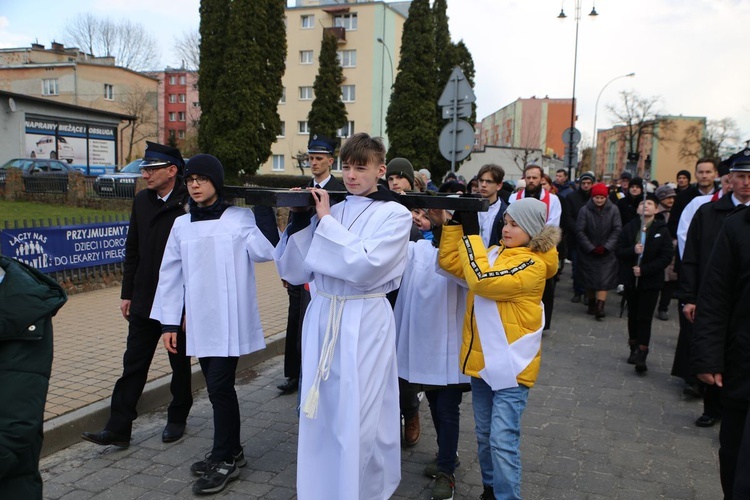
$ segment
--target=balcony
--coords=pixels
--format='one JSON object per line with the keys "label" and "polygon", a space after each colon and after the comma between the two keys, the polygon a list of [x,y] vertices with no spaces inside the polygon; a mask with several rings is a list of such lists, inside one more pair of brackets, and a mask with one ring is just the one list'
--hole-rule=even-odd
{"label": "balcony", "polygon": [[330,27],[328,28],[324,28],[324,36],[331,35],[335,36],[339,44],[346,44],[346,29],[343,27]]}

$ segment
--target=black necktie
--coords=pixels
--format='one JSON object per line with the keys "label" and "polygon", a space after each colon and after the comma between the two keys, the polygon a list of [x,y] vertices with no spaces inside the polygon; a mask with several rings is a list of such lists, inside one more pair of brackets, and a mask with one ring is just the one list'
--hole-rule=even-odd
{"label": "black necktie", "polygon": [[318,189],[322,188],[321,187],[320,185],[316,183],[314,187]]}

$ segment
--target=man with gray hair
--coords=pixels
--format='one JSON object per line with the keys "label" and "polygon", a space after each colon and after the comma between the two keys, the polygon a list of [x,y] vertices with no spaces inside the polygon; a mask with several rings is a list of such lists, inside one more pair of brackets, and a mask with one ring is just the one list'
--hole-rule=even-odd
{"label": "man with gray hair", "polygon": [[429,170],[425,168],[421,168],[418,172],[421,176],[425,184],[428,191],[438,192],[438,188],[435,185],[431,180],[431,174]]}

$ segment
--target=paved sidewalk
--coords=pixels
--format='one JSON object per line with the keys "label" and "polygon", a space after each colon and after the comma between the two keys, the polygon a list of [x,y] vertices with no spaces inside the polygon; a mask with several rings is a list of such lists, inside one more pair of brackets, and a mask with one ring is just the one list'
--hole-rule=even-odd
{"label": "paved sidewalk", "polygon": [[[718,471],[718,427],[703,430],[692,423],[701,411],[700,401],[684,399],[681,384],[669,376],[677,335],[674,307],[669,322],[655,320],[648,375],[639,378],[625,361],[627,355],[625,319],[615,317],[619,296],[610,296],[607,318],[601,323],[584,314],[586,308],[569,302],[569,279],[559,282],[552,331],[544,336],[541,375],[532,391],[522,423],[523,497],[531,499],[721,499]],[[78,443],[41,460],[46,498],[156,499],[192,497],[189,465],[209,450],[212,437],[211,409],[204,390],[199,392],[188,422],[187,436],[175,444],[162,444],[160,435],[165,417],[164,408],[142,415],[135,424],[132,446],[126,450],[99,447],[89,443]],[[296,396],[280,396],[275,386],[282,377],[283,357],[276,356],[245,372],[238,386],[243,421],[242,434],[248,466],[241,470],[240,478],[219,496],[223,498],[289,499],[295,497]],[[402,480],[395,499],[427,499],[432,483],[420,473],[436,451],[435,438],[426,404],[422,405],[423,438],[416,447],[402,452]],[[469,394],[464,401],[459,449],[462,464],[457,473],[456,498],[478,498],[481,488]]]}

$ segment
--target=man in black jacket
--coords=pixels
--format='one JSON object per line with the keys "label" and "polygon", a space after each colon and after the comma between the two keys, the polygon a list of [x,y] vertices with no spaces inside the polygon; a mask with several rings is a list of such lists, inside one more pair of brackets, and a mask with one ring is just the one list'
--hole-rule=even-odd
{"label": "man in black jacket", "polygon": [[[282,281],[287,291],[289,299],[288,316],[285,342],[284,365],[284,375],[287,379],[276,387],[284,394],[292,394],[298,389],[301,366],[301,331],[305,311],[310,301],[310,291],[303,285],[292,285]],[[308,156],[312,178],[305,187],[323,188],[328,191],[347,191],[343,183],[331,175],[331,169],[335,160],[334,154],[337,144],[335,140],[319,134],[313,134],[308,144]]]}
{"label": "man in black jacket", "polygon": [[715,182],[718,176],[718,158],[701,158],[697,161],[695,169],[696,184],[690,186],[684,190],[678,193],[673,206],[670,212],[670,217],[668,223],[668,228],[673,237],[676,237],[680,218],[684,209],[692,200],[698,196],[715,193],[718,189]]}
{"label": "man in black jacket", "polygon": [[[162,335],[161,323],[149,318],[158,280],[161,261],[174,220],[186,213],[187,191],[180,179],[184,164],[181,154],[176,148],[149,142],[140,168],[148,188],[137,193],[134,199],[126,245],[120,310],[129,324],[126,350],[123,357],[123,373],[115,385],[111,400],[110,417],[102,432],[83,432],[82,439],[101,445],[113,445],[124,448],[129,446],[133,422],[137,417],[136,406],[145,386],[150,365]],[[173,372],[170,387],[172,399],[168,409],[167,423],[162,435],[162,442],[172,442],[181,438],[184,433],[187,418],[192,402],[190,358],[185,355],[185,333],[178,331],[178,353],[168,355]]]}
{"label": "man in black jacket", "polygon": [[[691,369],[703,383],[722,387],[722,417],[719,452],[721,483],[726,498],[750,498],[750,439],[750,421],[747,417],[750,400],[750,310],[747,306],[750,301],[750,211],[742,208],[726,218],[718,235],[698,292],[691,353]],[[746,150],[732,162],[731,175],[742,175],[741,189],[744,195],[750,200],[750,150]]]}

